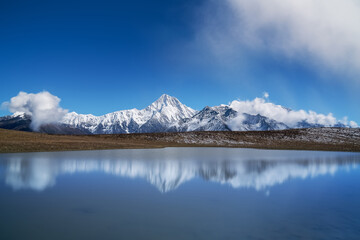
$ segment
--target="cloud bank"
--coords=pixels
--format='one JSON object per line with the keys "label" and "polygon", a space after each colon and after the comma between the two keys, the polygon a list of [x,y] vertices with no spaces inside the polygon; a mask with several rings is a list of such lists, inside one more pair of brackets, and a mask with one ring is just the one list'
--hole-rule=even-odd
{"label": "cloud bank", "polygon": [[[297,111],[286,108],[280,105],[275,104],[267,101],[263,98],[256,98],[253,100],[248,100],[244,101],[238,100],[231,102],[229,106],[238,112],[239,114],[237,118],[233,119],[232,126],[241,125],[244,119],[242,114],[245,113],[249,114],[254,115],[260,114],[261,115],[285,124],[291,128],[295,128],[299,122],[307,121],[306,123],[323,125],[327,127],[335,126],[336,124],[341,123],[347,125],[351,127],[357,127],[358,125],[353,121],[348,121],[346,117],[339,121],[330,113],[326,115],[317,113],[313,111],[297,110]],[[268,98],[270,94],[266,93],[264,97]]]}
{"label": "cloud bank", "polygon": [[209,20],[203,30],[208,41],[216,52],[222,54],[227,48],[231,55],[235,50],[250,49],[257,51],[268,51],[292,59],[300,60],[308,64],[325,66],[331,69],[359,73],[360,69],[360,1],[355,0],[242,0],[226,0],[220,3],[213,1],[217,14],[211,13],[209,18],[216,18],[216,20]]}
{"label": "cloud bank", "polygon": [[31,124],[31,128],[36,131],[37,131],[42,124],[54,123],[60,121],[64,117],[68,110],[64,109],[59,106],[61,99],[53,95],[46,91],[34,94],[35,93],[18,92],[20,93],[9,101],[2,104],[12,113],[21,112],[31,116],[32,121]]}

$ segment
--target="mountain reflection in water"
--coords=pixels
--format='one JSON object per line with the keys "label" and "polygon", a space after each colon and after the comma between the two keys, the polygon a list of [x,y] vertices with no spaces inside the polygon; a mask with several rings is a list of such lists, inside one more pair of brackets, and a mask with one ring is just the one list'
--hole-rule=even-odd
{"label": "mountain reflection in water", "polygon": [[328,174],[334,174],[341,168],[352,169],[358,166],[360,159],[360,154],[346,153],[312,152],[302,151],[285,151],[242,149],[205,148],[167,148],[164,149],[92,151],[47,153],[6,154],[0,155],[0,166],[5,183],[15,190],[23,189],[44,190],[55,185],[57,176],[65,174],[74,174],[92,172],[99,172],[127,178],[139,178],[144,179],[153,185],[161,192],[166,192],[176,189],[182,184],[195,178],[199,178],[209,181],[229,185],[235,188],[252,188],[258,190],[263,190],[292,179],[298,178],[302,179],[315,177]]}

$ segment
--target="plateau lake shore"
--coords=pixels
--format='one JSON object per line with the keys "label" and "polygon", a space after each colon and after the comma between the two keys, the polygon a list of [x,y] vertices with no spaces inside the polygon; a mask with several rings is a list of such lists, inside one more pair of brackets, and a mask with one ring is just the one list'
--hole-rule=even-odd
{"label": "plateau lake shore", "polygon": [[297,129],[274,131],[217,132],[153,133],[127,134],[91,135],[56,135],[0,129],[0,153],[25,152],[38,152],[61,151],[84,150],[119,149],[132,149],[153,148],[176,147],[224,147],[247,148],[277,149],[298,150],[348,151],[360,152],[360,129],[342,128],[315,128],[311,129]]}

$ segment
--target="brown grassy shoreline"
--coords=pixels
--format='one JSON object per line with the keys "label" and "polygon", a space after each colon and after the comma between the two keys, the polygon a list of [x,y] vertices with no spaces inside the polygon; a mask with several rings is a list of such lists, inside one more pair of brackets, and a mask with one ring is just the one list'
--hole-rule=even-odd
{"label": "brown grassy shoreline", "polygon": [[171,147],[225,147],[248,148],[276,149],[299,150],[347,151],[360,152],[360,129],[326,128],[320,129],[299,129],[275,131],[224,132],[197,132],[175,133],[152,133],[130,134],[98,135],[55,135],[0,129],[0,153],[31,152],[67,151],[80,150],[128,149],[156,148]]}

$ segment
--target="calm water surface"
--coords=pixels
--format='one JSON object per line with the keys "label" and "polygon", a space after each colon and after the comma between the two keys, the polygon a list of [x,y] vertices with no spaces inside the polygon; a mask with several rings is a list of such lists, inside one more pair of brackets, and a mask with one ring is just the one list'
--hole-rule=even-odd
{"label": "calm water surface", "polygon": [[245,149],[203,148],[165,148],[167,149],[90,151],[46,153],[0,154],[0,239],[8,240],[15,239],[155,239],[322,239],[360,239],[360,155],[355,153],[261,150]]}

